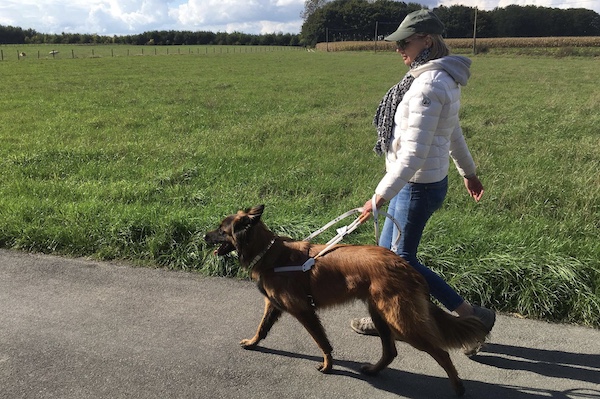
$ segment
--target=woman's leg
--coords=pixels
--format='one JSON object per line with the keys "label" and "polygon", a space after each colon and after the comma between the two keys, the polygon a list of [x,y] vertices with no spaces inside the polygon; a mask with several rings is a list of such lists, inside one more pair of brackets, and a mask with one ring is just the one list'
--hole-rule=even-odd
{"label": "woman's leg", "polygon": [[[450,311],[456,310],[464,301],[440,276],[419,262],[417,255],[418,248],[426,223],[434,212],[442,206],[448,187],[447,178],[439,182],[430,184],[408,183],[390,203],[389,212],[398,221],[401,227],[401,235],[399,244],[396,252],[424,276],[429,286],[431,295],[438,300]],[[391,226],[385,226],[381,236],[380,245],[390,248],[392,237],[387,233],[395,234],[396,227],[391,221],[386,220],[386,225],[390,222]]]}
{"label": "woman's leg", "polygon": [[[386,248],[391,249],[393,240],[395,241],[398,234],[398,230],[395,224],[390,219],[386,217],[380,234],[379,239],[378,245]],[[397,219],[395,210],[399,195],[397,195],[390,200],[387,211],[390,215]]]}
{"label": "woman's leg", "polygon": [[[399,194],[390,201],[387,212],[398,221],[401,227],[401,238],[396,252],[423,275],[429,286],[431,295],[440,301],[448,310],[456,312],[460,316],[469,316],[474,315],[479,318],[490,332],[495,322],[495,313],[491,310],[477,306],[473,307],[461,297],[439,276],[418,261],[417,252],[425,225],[433,213],[440,208],[447,193],[447,178],[440,182],[431,184],[409,184],[402,189]],[[392,248],[392,241],[397,237],[397,229],[392,221],[386,219],[380,236],[379,245],[388,248]],[[374,335],[378,334],[370,317],[351,320],[351,326],[353,330],[361,334]],[[476,354],[483,343],[479,343],[471,347],[464,347],[464,353],[470,356]]]}

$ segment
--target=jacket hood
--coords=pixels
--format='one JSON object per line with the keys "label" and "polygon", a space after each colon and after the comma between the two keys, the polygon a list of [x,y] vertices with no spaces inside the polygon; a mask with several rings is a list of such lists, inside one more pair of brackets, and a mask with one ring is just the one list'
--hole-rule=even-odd
{"label": "jacket hood", "polygon": [[465,87],[470,76],[470,66],[472,62],[469,58],[462,56],[449,55],[438,59],[432,60],[412,70],[411,73],[414,77],[417,77],[424,72],[432,70],[444,70],[459,84]]}

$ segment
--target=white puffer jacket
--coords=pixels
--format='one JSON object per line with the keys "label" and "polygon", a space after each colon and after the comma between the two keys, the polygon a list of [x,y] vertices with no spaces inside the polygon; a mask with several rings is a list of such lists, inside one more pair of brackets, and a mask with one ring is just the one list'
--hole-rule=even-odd
{"label": "white puffer jacket", "polygon": [[426,183],[433,183],[441,180],[447,175],[451,156],[460,174],[466,176],[475,174],[476,168],[460,127],[458,116],[461,90],[460,85],[465,86],[470,75],[469,68],[472,60],[461,56],[447,56],[442,58],[430,61],[411,72],[415,79],[399,105],[395,114],[392,142],[386,155],[386,174],[376,188],[376,193],[388,201],[398,193],[407,182]]}

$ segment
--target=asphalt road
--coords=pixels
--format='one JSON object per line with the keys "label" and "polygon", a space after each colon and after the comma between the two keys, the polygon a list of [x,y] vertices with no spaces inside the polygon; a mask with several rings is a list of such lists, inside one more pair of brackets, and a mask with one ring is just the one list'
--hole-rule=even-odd
{"label": "asphalt road", "polygon": [[[220,278],[205,278],[193,273],[176,272],[0,250],[0,398],[262,398],[454,398],[453,392],[445,374],[432,358],[403,343],[397,343],[399,357],[377,377],[365,377],[357,371],[363,363],[377,361],[381,350],[377,337],[358,336],[348,328],[349,318],[365,315],[365,306],[360,303],[321,312],[321,317],[334,348],[334,372],[325,376],[314,368],[321,359],[320,352],[306,331],[291,317],[285,316],[273,329],[258,351],[240,349],[238,342],[253,335],[262,314],[263,299],[251,282]],[[467,389],[466,398],[503,399],[547,398],[574,399],[600,398],[600,330],[499,316],[490,344],[479,356],[469,359],[457,351],[451,355]]]}

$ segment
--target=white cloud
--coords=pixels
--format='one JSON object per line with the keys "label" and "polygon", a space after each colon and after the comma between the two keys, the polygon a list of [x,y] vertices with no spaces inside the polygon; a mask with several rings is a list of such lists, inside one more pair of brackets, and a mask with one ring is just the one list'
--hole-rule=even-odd
{"label": "white cloud", "polygon": [[[300,14],[304,7],[304,0],[0,0],[0,24],[20,27],[26,29],[30,28],[42,33],[97,33],[103,35],[123,35],[140,33],[152,30],[182,30],[222,32],[231,32],[236,31],[255,34],[268,33],[299,33],[302,25]],[[510,4],[545,6],[561,8],[576,7],[591,8],[600,13],[600,1],[596,0],[422,0],[419,2],[430,7],[441,5],[449,6],[459,4],[490,10],[496,7],[505,7]]]}
{"label": "white cloud", "polygon": [[299,16],[304,4],[303,0],[248,0],[244,1],[234,0],[188,0],[188,1],[172,9],[169,14],[178,21],[179,25],[191,28],[200,28],[206,25],[223,26],[225,31],[237,30],[254,33],[265,33],[265,29],[271,28],[288,31],[291,29],[298,34],[302,22]]}

